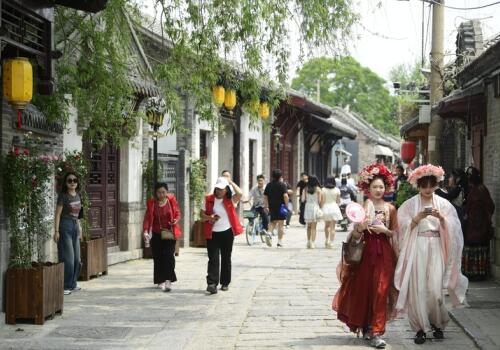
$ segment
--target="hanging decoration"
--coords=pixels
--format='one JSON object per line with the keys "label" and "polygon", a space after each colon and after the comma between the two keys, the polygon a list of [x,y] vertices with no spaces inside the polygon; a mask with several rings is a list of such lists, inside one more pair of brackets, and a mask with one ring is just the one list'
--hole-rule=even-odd
{"label": "hanging decoration", "polygon": [[22,123],[21,112],[31,100],[33,95],[33,71],[32,66],[28,59],[23,57],[16,57],[18,58],[7,59],[3,65],[3,86],[4,96],[9,103],[17,110],[17,128],[21,128]]}
{"label": "hanging decoration", "polygon": [[265,120],[269,117],[270,113],[270,108],[268,102],[264,101],[260,103],[258,111],[259,117],[264,120]]}
{"label": "hanging decoration", "polygon": [[412,141],[406,141],[401,144],[401,159],[407,164],[411,163],[414,158],[415,158],[416,154],[416,143]]}
{"label": "hanging decoration", "polygon": [[227,91],[226,89],[224,103],[225,108],[231,111],[235,108],[237,101],[236,91],[232,89],[228,89]]}
{"label": "hanging decoration", "polygon": [[217,85],[213,87],[212,92],[213,100],[216,105],[220,107],[221,106],[222,106],[225,101],[225,89],[224,87],[220,85]]}

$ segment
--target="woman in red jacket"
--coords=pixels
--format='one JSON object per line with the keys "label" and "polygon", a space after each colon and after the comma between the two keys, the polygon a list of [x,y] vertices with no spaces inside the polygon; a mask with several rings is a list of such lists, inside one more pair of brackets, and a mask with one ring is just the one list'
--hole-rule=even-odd
{"label": "woman in red jacket", "polygon": [[[180,211],[175,196],[172,194],[168,193],[168,185],[165,183],[157,183],[155,187],[155,198],[152,198],[147,201],[147,210],[144,217],[143,226],[143,233],[145,241],[149,239],[149,232],[152,232],[151,245],[154,263],[154,282],[161,289],[166,292],[171,291],[171,283],[177,280],[175,272],[175,251],[176,241],[181,235],[181,231],[178,224],[180,217]],[[170,231],[171,234],[167,232],[162,234],[164,230]]]}
{"label": "woman in red jacket", "polygon": [[[224,177],[219,177],[216,182],[213,194],[205,196],[205,202],[201,209],[201,218],[205,222],[204,226],[205,236],[207,240],[208,261],[207,276],[207,291],[211,294],[217,293],[217,287],[220,281],[222,290],[226,292],[231,281],[231,255],[235,235],[241,234],[244,230],[236,213],[235,207],[241,198],[242,193],[240,188],[232,181]],[[234,193],[233,195],[230,186],[232,187]],[[221,261],[219,265],[219,253]]]}

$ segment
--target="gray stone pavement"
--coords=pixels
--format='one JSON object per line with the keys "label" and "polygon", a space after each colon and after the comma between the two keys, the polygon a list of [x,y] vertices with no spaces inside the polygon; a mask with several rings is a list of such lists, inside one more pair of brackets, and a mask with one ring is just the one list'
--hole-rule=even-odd
{"label": "gray stone pavement", "polygon": [[[176,272],[179,280],[171,293],[164,293],[152,286],[152,260],[136,260],[111,267],[107,276],[81,283],[82,290],[65,297],[64,313],[40,326],[21,324],[13,326],[0,324],[0,349],[258,349],[263,348],[290,349],[350,349],[369,348],[368,344],[349,333],[331,310],[331,300],[338,287],[335,270],[340,257],[340,242],[346,235],[338,232],[333,250],[324,249],[323,230],[321,226],[316,249],[305,249],[305,228],[294,224],[287,230],[284,249],[268,248],[263,243],[248,248],[243,235],[236,238],[233,254],[233,279],[229,291],[210,296],[205,293],[206,250],[198,248],[183,249],[177,260]],[[424,346],[416,346],[412,341],[413,334],[404,318],[388,324],[386,338],[388,344],[387,349],[474,349],[474,343],[455,322],[451,322],[442,341],[429,340]]]}

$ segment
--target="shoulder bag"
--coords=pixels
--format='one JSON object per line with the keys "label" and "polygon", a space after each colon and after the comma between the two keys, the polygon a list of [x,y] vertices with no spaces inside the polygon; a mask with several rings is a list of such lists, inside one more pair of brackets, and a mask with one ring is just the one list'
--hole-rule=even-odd
{"label": "shoulder bag", "polygon": [[[156,202],[155,204],[157,211],[158,218],[160,225],[160,235],[162,240],[175,240],[175,237],[173,233],[172,228],[170,229],[166,228],[162,228],[161,221],[161,217],[159,209],[159,204],[158,207]],[[167,198],[167,202],[169,206],[172,213],[173,213],[168,197]]]}
{"label": "shoulder bag", "polygon": [[365,243],[362,238],[363,238],[363,233],[358,242],[351,237],[347,242],[342,242],[342,254],[344,261],[348,264],[356,264],[360,262],[362,257]]}

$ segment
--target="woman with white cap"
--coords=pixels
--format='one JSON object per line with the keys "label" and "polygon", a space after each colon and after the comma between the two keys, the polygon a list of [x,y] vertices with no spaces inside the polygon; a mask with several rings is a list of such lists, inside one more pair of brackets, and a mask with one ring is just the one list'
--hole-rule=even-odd
{"label": "woman with white cap", "polygon": [[231,280],[231,256],[234,239],[234,236],[241,234],[244,230],[239,220],[235,207],[241,199],[242,193],[241,189],[231,180],[225,177],[219,177],[216,182],[213,194],[207,195],[201,209],[201,217],[204,222],[204,231],[207,242],[208,261],[207,276],[207,291],[211,294],[216,294],[219,282],[223,291],[227,291]]}

